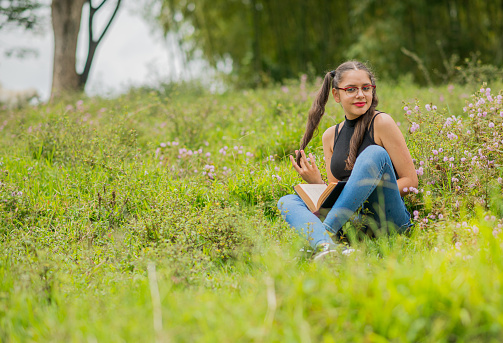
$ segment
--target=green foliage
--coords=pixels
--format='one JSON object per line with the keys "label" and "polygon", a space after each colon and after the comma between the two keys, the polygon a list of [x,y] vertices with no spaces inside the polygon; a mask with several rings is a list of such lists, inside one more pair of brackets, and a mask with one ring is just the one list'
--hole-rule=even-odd
{"label": "green foliage", "polygon": [[383,79],[395,80],[406,74],[412,74],[414,81],[424,84],[454,82],[471,82],[475,79],[476,84],[491,80],[479,76],[497,77],[488,74],[490,65],[500,76],[503,65],[503,49],[500,38],[503,34],[503,28],[500,24],[503,13],[503,0],[489,2],[456,0],[452,1],[411,0],[397,1],[370,1],[350,2],[321,0],[315,1],[211,0],[200,0],[196,2],[177,0],[150,0],[151,3],[160,4],[160,11],[152,13],[166,33],[171,33],[178,38],[181,50],[190,58],[202,56],[214,67],[222,71],[232,66],[232,82],[239,87],[256,86],[287,79],[308,71],[309,76],[322,75],[342,62],[349,59],[367,60]]}
{"label": "green foliage", "polygon": [[[410,236],[391,235],[374,238],[349,239],[353,252],[326,264],[314,264],[299,251],[303,243],[279,216],[275,203],[301,181],[287,158],[298,145],[305,126],[306,115],[318,84],[304,79],[290,81],[284,86],[214,95],[186,85],[167,85],[162,90],[136,89],[114,100],[87,98],[0,112],[0,251],[0,341],[317,341],[336,342],[433,341],[499,341],[503,338],[502,305],[502,237],[501,147],[503,136],[499,94],[485,86],[483,91],[457,84],[432,88],[416,88],[406,77],[392,84],[379,83],[380,109],[391,114],[403,130],[417,167],[423,167],[419,189],[404,198],[411,211],[417,211],[414,229]],[[322,171],[321,133],[344,118],[341,109],[329,100],[326,116],[308,149],[315,155]],[[477,159],[462,162],[465,150]],[[439,109],[425,110],[424,103]]]}

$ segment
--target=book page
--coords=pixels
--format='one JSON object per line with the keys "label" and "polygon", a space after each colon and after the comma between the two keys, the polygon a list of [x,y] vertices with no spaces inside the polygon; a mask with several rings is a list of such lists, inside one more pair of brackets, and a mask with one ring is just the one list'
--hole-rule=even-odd
{"label": "book page", "polygon": [[327,187],[325,184],[299,184],[301,185],[297,185],[302,188],[306,194],[310,197],[315,205],[317,204],[318,200]]}

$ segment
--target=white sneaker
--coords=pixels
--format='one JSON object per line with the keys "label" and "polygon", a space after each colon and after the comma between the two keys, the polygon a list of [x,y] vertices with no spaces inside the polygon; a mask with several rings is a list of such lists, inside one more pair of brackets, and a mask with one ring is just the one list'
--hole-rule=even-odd
{"label": "white sneaker", "polygon": [[326,244],[322,244],[316,248],[317,252],[314,256],[312,261],[318,262],[330,259],[339,255],[339,251],[340,249],[338,245],[331,244],[325,243]]}

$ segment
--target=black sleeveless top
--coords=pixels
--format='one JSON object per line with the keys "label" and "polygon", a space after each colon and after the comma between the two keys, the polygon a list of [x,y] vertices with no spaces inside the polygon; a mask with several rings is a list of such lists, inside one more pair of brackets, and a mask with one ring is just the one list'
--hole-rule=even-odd
{"label": "black sleeveless top", "polygon": [[[336,125],[335,130],[333,152],[330,167],[332,174],[335,178],[341,181],[347,181],[351,174],[351,170],[345,170],[346,163],[345,162],[348,156],[350,140],[354,133],[355,126],[360,117],[353,120],[346,119],[339,133],[339,124]],[[366,148],[371,145],[376,145],[374,138],[374,118],[381,112],[377,112],[375,116],[372,119],[368,129],[365,131],[363,140],[358,150],[357,157]]]}

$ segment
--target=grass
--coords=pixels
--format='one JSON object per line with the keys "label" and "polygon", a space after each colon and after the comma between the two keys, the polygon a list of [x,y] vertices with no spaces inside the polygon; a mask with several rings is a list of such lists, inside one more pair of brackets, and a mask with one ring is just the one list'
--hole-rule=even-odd
{"label": "grass", "polygon": [[[278,215],[275,202],[300,181],[286,158],[298,145],[316,86],[292,81],[285,87],[230,92],[218,96],[182,86],[159,91],[139,89],[112,100],[96,98],[69,99],[58,103],[0,113],[2,126],[0,168],[0,342],[49,341],[189,341],[454,342],[498,342],[503,339],[502,236],[503,197],[501,192],[503,129],[497,96],[500,83],[488,92],[460,85],[443,86],[427,89],[401,84],[379,84],[380,109],[389,113],[400,123],[418,170],[422,167],[419,187],[404,199],[416,218],[412,235],[349,239],[356,252],[326,265],[313,264],[298,251],[304,244]],[[341,109],[330,100],[319,133],[344,118]],[[321,158],[321,133],[310,144],[311,151]],[[346,225],[350,237],[356,237],[350,224]],[[425,104],[438,107],[428,111]]]}

